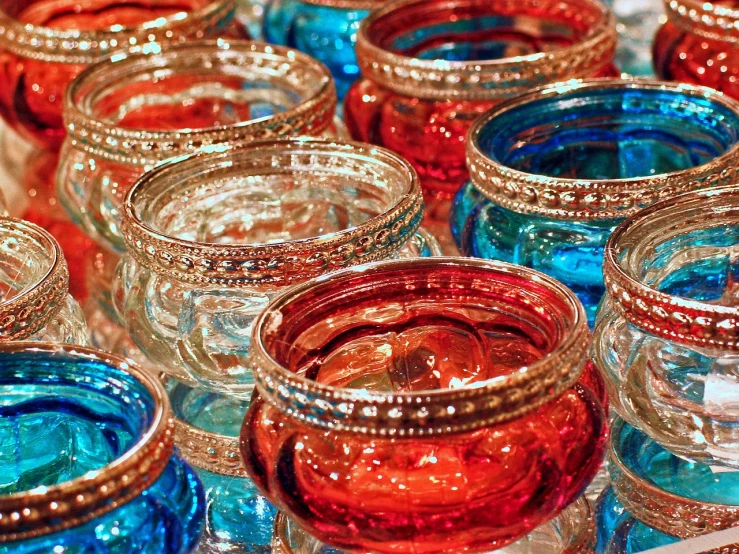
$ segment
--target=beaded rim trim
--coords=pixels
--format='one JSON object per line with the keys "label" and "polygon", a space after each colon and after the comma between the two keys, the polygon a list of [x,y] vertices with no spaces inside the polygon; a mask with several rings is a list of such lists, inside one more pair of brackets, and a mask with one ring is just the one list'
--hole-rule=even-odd
{"label": "beaded rim trim", "polygon": [[[249,41],[207,40],[168,47],[155,54],[127,53],[91,66],[82,72],[66,90],[64,105],[64,119],[70,145],[93,156],[115,162],[145,167],[154,165],[163,160],[193,152],[208,146],[272,139],[282,136],[299,135],[318,136],[332,125],[337,103],[335,86],[328,68],[317,60],[293,49]],[[182,131],[152,131],[120,127],[112,122],[96,119],[90,112],[92,99],[111,78],[129,69],[142,68],[147,71],[174,67],[176,72],[177,60],[192,51],[220,60],[226,57],[244,68],[250,68],[257,78],[299,81],[314,90],[312,96],[291,108],[271,116],[219,127]]]}
{"label": "beaded rim trim", "polygon": [[[621,315],[633,324],[651,334],[676,342],[694,346],[739,351],[739,308],[708,303],[670,295],[649,287],[627,273],[619,262],[619,243],[626,232],[642,225],[655,215],[678,211],[686,205],[699,203],[713,197],[724,195],[738,196],[739,185],[692,192],[653,205],[620,224],[608,239],[605,247],[603,273],[607,293],[614,301],[614,305]],[[721,219],[720,215],[706,220],[706,228],[720,225]],[[739,197],[735,201],[739,206]]]}
{"label": "beaded rim trim", "polygon": [[0,9],[0,47],[19,56],[50,63],[59,63],[75,65],[88,65],[122,48],[141,47],[161,42],[182,41],[186,39],[205,36],[231,19],[235,11],[236,0],[214,0],[202,9],[188,13],[184,19],[166,19],[163,24],[157,20],[138,27],[112,31],[98,30],[94,31],[62,30],[29,24],[14,19]]}
{"label": "beaded rim trim", "polygon": [[[357,35],[356,54],[362,75],[402,95],[436,100],[499,99],[514,97],[542,84],[559,81],[567,77],[577,78],[593,75],[610,64],[614,56],[617,38],[615,16],[596,0],[582,0],[603,15],[585,40],[568,47],[541,53],[494,60],[463,61],[428,60],[398,54],[374,43],[371,38],[371,28],[392,17],[400,17],[403,11],[430,4],[428,0],[401,0],[374,11],[363,22]],[[549,6],[553,15],[561,15],[571,9],[566,3],[555,0],[526,0],[538,7]],[[442,0],[445,8],[456,7],[463,8],[480,2],[480,0]],[[520,9],[522,0],[501,0],[511,2]]]}
{"label": "beaded rim trim", "polygon": [[627,217],[656,202],[701,187],[716,187],[734,182],[739,174],[739,142],[733,145],[728,151],[709,162],[687,170],[639,178],[600,180],[555,178],[527,173],[506,166],[492,159],[484,153],[479,143],[480,136],[486,126],[494,119],[517,107],[548,97],[565,97],[570,93],[591,90],[655,90],[672,92],[710,100],[739,114],[739,103],[714,90],[703,87],[657,81],[624,79],[620,80],[591,79],[550,86],[546,86],[503,104],[488,112],[474,123],[467,137],[467,163],[472,184],[487,198],[494,203],[517,213],[541,215],[550,218],[584,220],[605,220]]}
{"label": "beaded rim trim", "polygon": [[[417,174],[409,163],[388,150],[367,144],[306,138],[248,143],[241,147],[220,152],[202,152],[165,162],[141,178],[130,191],[125,204],[122,227],[129,254],[143,265],[160,274],[194,285],[224,285],[234,287],[247,287],[259,286],[280,288],[342,268],[388,257],[403,246],[420,226],[423,216],[423,198]],[[308,171],[326,174],[342,170],[329,163],[336,153],[347,155],[364,164],[371,163],[384,164],[383,169],[392,168],[407,185],[398,202],[383,213],[369,219],[359,226],[324,236],[271,244],[234,245],[186,241],[162,234],[140,220],[140,199],[150,187],[173,171],[180,173],[188,168],[217,162],[250,150],[265,153],[250,161],[256,169],[273,169]],[[170,199],[178,194],[180,187],[172,185],[166,193]]]}
{"label": "beaded rim trim", "polygon": [[316,5],[338,9],[347,10],[369,10],[376,9],[389,1],[387,0],[301,0],[302,3]]}
{"label": "beaded rim trim", "polygon": [[668,535],[686,539],[729,528],[736,525],[739,518],[739,506],[724,505],[700,501],[676,495],[654,485],[634,474],[620,455],[616,446],[624,424],[623,420],[617,418],[612,427],[609,451],[609,471],[614,492],[625,509],[635,518],[648,526]]}
{"label": "beaded rim trim", "polygon": [[[519,418],[561,394],[578,381],[589,352],[590,335],[583,307],[571,291],[550,277],[530,269],[506,263],[467,258],[442,258],[385,261],[340,271],[294,287],[273,301],[255,321],[251,349],[251,363],[259,393],[276,409],[294,419],[314,427],[360,434],[396,437],[417,437],[470,431]],[[483,268],[491,273],[486,285],[491,286],[497,274],[522,277],[530,280],[532,285],[553,292],[572,309],[572,328],[559,346],[544,358],[513,374],[478,387],[413,393],[379,393],[328,386],[299,376],[282,366],[270,356],[264,345],[262,333],[271,326],[270,316],[306,294],[316,295],[324,287],[336,286],[358,274],[386,274],[426,268],[430,271],[444,266]],[[500,282],[501,295],[510,290],[510,284]]]}
{"label": "beaded rim trim", "polygon": [[686,32],[713,40],[735,43],[739,42],[739,10],[727,6],[723,6],[703,0],[664,0],[665,9],[669,19]]}
{"label": "beaded rim trim", "polygon": [[175,419],[175,427],[176,443],[186,461],[195,466],[217,474],[238,477],[249,477],[241,459],[239,447],[239,437],[231,437],[206,431],[193,426],[179,419]]}
{"label": "beaded rim trim", "polygon": [[68,294],[69,276],[67,265],[58,242],[46,231],[32,223],[9,217],[0,217],[0,236],[10,231],[31,237],[46,248],[51,259],[47,273],[33,286],[7,301],[0,303],[0,342],[25,340],[41,330],[58,314],[65,302]]}
{"label": "beaded rim trim", "polygon": [[[592,508],[588,500],[583,495],[565,509],[556,519],[567,518],[561,526],[565,529],[562,538],[569,539],[567,543],[559,554],[589,554],[595,546],[597,537],[595,531],[595,527]],[[296,549],[291,544],[290,527],[296,525],[285,512],[279,511],[275,518],[271,543],[272,554],[306,554],[307,550],[303,548],[303,544],[299,543]]]}
{"label": "beaded rim trim", "polygon": [[[38,352],[98,361],[134,376],[151,394],[155,404],[155,411],[150,427],[136,443],[124,455],[97,471],[91,471],[82,476],[64,483],[13,494],[0,496],[0,543],[27,539],[74,527],[103,515],[130,501],[155,482],[166,466],[174,450],[174,425],[168,400],[162,386],[155,378],[124,359],[101,351],[81,346],[31,342],[0,343],[0,353]],[[29,525],[33,530],[24,531]]]}

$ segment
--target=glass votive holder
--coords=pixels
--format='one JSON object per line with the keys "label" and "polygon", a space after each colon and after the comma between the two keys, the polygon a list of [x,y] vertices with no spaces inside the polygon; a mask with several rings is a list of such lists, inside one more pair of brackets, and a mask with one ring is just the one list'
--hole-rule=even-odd
{"label": "glass votive holder", "polygon": [[596,505],[596,518],[598,538],[597,554],[632,554],[733,527],[739,520],[739,473],[725,468],[692,462],[673,454],[637,429],[619,419],[612,424],[608,465],[613,485],[603,492]]}
{"label": "glass votive holder", "polygon": [[359,76],[359,68],[355,52],[355,45],[360,24],[372,9],[383,5],[384,0],[269,0],[265,10],[263,34],[268,42],[293,47],[314,57],[328,66],[335,79],[339,98],[343,99],[350,86]]}
{"label": "glass votive holder", "polygon": [[433,238],[418,239],[417,232],[423,217],[423,200],[417,175],[408,162],[384,149],[365,144],[305,138],[258,142],[219,151],[203,152],[162,164],[139,180],[130,191],[123,217],[123,231],[128,251],[117,273],[113,296],[122,319],[137,347],[160,369],[178,380],[249,400],[253,389],[253,375],[246,359],[253,321],[275,294],[294,284],[349,266],[395,256],[414,256],[435,253]]}
{"label": "glass votive holder", "polygon": [[254,323],[251,349],[257,389],[242,427],[241,457],[260,491],[304,530],[325,544],[354,552],[486,552],[510,544],[551,519],[580,496],[601,465],[608,429],[604,409],[594,393],[580,380],[587,363],[590,338],[583,308],[569,289],[542,274],[513,265],[462,258],[433,258],[381,262],[348,269],[294,287],[270,304]]}
{"label": "glass votive holder", "polygon": [[1,427],[4,447],[0,453],[3,483],[0,499],[0,553],[104,552],[112,554],[189,554],[198,542],[205,508],[203,489],[193,472],[174,452],[173,416],[163,387],[154,377],[120,358],[83,347],[45,343],[0,343],[0,365],[3,369],[0,400],[3,409]]}
{"label": "glass votive holder", "polygon": [[230,23],[234,9],[234,0],[185,0],[175,3],[164,0],[152,0],[146,3],[122,4],[115,0],[102,0],[92,3],[83,3],[73,0],[0,0],[0,116],[25,139],[44,149],[58,149],[66,132],[62,120],[62,105],[66,87],[83,68],[102,59],[121,48],[138,47],[145,51],[161,42],[180,42],[214,34],[222,30]]}
{"label": "glass votive holder", "polygon": [[531,267],[558,279],[572,289],[584,304],[591,323],[604,290],[602,270],[604,245],[611,233],[624,218],[662,198],[668,198],[682,192],[734,182],[739,154],[739,103],[703,87],[637,80],[590,80],[545,87],[496,108],[478,120],[468,135],[468,163],[471,179],[456,196],[450,219],[452,235],[463,254],[488,259],[497,259]]}
{"label": "glass votive holder", "polygon": [[163,49],[157,54],[121,54],[85,70],[68,88],[64,112],[68,135],[61,153],[57,178],[59,198],[72,219],[100,243],[118,252],[125,248],[120,226],[124,200],[133,183],[147,170],[167,159],[187,154],[207,146],[230,145],[294,135],[316,136],[332,132],[337,98],[330,74],[323,64],[299,52],[258,42],[217,40],[190,43]]}
{"label": "glass votive holder", "polygon": [[239,450],[239,431],[249,403],[227,396],[196,389],[172,379],[167,379],[166,386],[175,416],[176,443],[182,455],[194,468],[204,486],[207,506],[204,532],[197,551],[212,554],[225,552],[269,552],[276,510],[258,490],[249,477],[241,461]]}
{"label": "glass votive holder", "polygon": [[47,232],[31,223],[10,217],[0,217],[0,342],[11,341],[45,341],[57,343],[85,344],[87,340],[87,331],[80,307],[69,295],[69,275],[66,262],[59,245]]}
{"label": "glass votive holder", "polygon": [[[552,520],[542,525],[520,540],[494,552],[498,554],[587,554],[592,554],[595,541],[595,532],[590,503],[584,498],[580,498]],[[343,554],[343,552],[324,545],[306,533],[283,513],[279,513],[275,519],[274,534],[272,540],[272,554]]]}
{"label": "glass votive holder", "polygon": [[735,2],[694,0],[663,0],[667,16],[667,22],[660,27],[654,39],[653,52],[654,69],[657,75],[661,78],[711,87],[739,100],[739,10]]}
{"label": "glass votive holder", "polygon": [[476,117],[501,101],[521,94],[537,86],[566,79],[610,74],[616,41],[615,18],[598,0],[543,1],[539,0],[408,0],[392,3],[375,11],[364,20],[357,35],[356,53],[362,76],[350,89],[345,102],[345,120],[353,138],[387,147],[409,160],[418,171],[429,203],[432,198],[439,201],[438,210],[429,208],[428,216],[446,221],[448,201],[468,177],[465,161],[465,136]]}
{"label": "glass votive holder", "polygon": [[652,52],[655,32],[666,20],[663,0],[604,0],[605,4],[611,8],[617,19],[617,29],[619,38],[615,60],[617,66],[624,73],[634,76],[654,76],[653,56]]}
{"label": "glass votive holder", "polygon": [[684,194],[659,203],[638,213],[616,229],[606,245],[604,268],[606,292],[596,319],[593,358],[605,380],[611,402],[621,417],[673,452],[696,461],[739,467],[737,451],[739,411],[736,401],[739,323],[739,310],[734,299],[733,253],[736,248],[739,225],[739,187],[730,186]]}

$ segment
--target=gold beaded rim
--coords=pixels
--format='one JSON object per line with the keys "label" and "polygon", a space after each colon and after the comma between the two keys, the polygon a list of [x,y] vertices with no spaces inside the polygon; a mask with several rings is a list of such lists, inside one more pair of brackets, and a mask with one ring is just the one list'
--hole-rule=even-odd
{"label": "gold beaded rim", "polygon": [[[362,23],[357,35],[356,54],[362,75],[402,95],[436,100],[499,99],[514,97],[540,85],[561,80],[567,77],[578,78],[596,74],[610,64],[614,56],[617,36],[615,16],[597,0],[582,0],[579,8],[557,0],[482,0],[397,0],[371,13]],[[548,9],[553,17],[577,18],[587,9],[598,14],[596,23],[583,40],[571,46],[546,52],[509,58],[473,61],[452,61],[423,59],[398,54],[377,43],[373,38],[376,28],[385,34],[394,22],[413,21],[414,10],[426,10],[453,9],[463,13],[467,10],[479,9],[494,13],[495,4],[509,4],[522,12],[529,5],[539,10]]]}
{"label": "gold beaded rim", "polygon": [[[98,361],[133,376],[152,394],[155,409],[149,428],[125,454],[102,468],[61,484],[0,496],[0,543],[27,539],[74,527],[103,515],[127,503],[153,484],[167,465],[174,449],[174,426],[169,403],[162,385],[155,378],[123,358],[87,347],[34,342],[0,343],[0,353],[40,352],[66,357]],[[26,526],[34,526],[31,531],[22,531]]]}
{"label": "gold beaded rim", "polygon": [[[222,285],[234,287],[261,287],[279,289],[337,269],[388,257],[402,247],[418,229],[423,217],[423,198],[417,173],[408,162],[388,150],[367,144],[308,138],[251,142],[236,148],[197,153],[165,162],[142,177],[131,189],[126,200],[122,227],[129,254],[141,264],[160,274],[194,285]],[[346,175],[351,163],[363,170],[392,171],[396,180],[403,183],[403,191],[395,204],[358,226],[324,236],[269,244],[241,245],[187,241],[162,234],[140,218],[147,190],[163,183],[173,183],[158,199],[166,203],[182,192],[177,176],[199,167],[233,164],[247,174],[253,169],[257,171],[295,171],[319,174]],[[236,166],[235,159],[244,164]],[[204,187],[218,187],[218,183]]]}
{"label": "gold beaded rim", "polygon": [[[221,39],[199,41],[165,47],[148,54],[135,51],[116,55],[84,70],[67,88],[64,103],[64,119],[70,145],[93,156],[115,162],[144,167],[150,167],[164,160],[196,151],[204,147],[223,144],[234,145],[240,143],[296,135],[318,136],[332,125],[337,103],[335,86],[328,67],[307,55],[289,48],[259,42]],[[220,61],[226,59],[242,68],[248,68],[256,80],[282,82],[296,89],[309,87],[310,92],[302,102],[280,113],[231,125],[199,129],[171,131],[152,131],[121,127],[109,121],[97,119],[93,112],[95,99],[108,83],[124,80],[136,71],[168,70],[174,75],[189,68],[178,69],[178,59],[194,56]]]}
{"label": "gold beaded rim", "polygon": [[176,443],[185,460],[194,466],[217,474],[238,477],[249,477],[241,459],[239,447],[240,442],[238,437],[231,437],[215,433],[211,433],[193,426],[182,420],[175,418],[175,429]]}
{"label": "gold beaded rim", "polygon": [[0,236],[10,232],[30,237],[46,250],[50,259],[49,268],[45,274],[37,283],[10,299],[0,303],[0,343],[7,341],[18,341],[26,339],[43,329],[59,313],[65,302],[68,294],[69,276],[67,265],[58,242],[46,231],[32,223],[9,217],[0,217]]}
{"label": "gold beaded rim", "polygon": [[[646,285],[628,271],[620,261],[626,234],[640,240],[639,231],[656,216],[664,221],[674,214],[671,224],[681,226],[673,228],[679,232],[684,222],[680,221],[680,212],[687,208],[705,209],[705,203],[714,198],[722,198],[739,209],[739,184],[692,192],[663,201],[643,210],[619,225],[609,238],[605,246],[603,271],[606,290],[620,314],[633,324],[649,333],[672,341],[694,346],[739,351],[739,307],[719,305],[666,294]],[[712,210],[711,217],[701,218],[701,224],[704,229],[720,227],[724,221],[720,211]],[[632,247],[635,239],[631,238],[628,246]]]}
{"label": "gold beaded rim", "polygon": [[704,0],[664,0],[665,9],[669,19],[686,32],[713,40],[735,43],[739,42],[739,10],[728,6],[724,6]]}
{"label": "gold beaded rim", "polygon": [[[295,286],[271,302],[254,323],[250,355],[257,388],[261,396],[279,411],[305,424],[320,428],[361,434],[403,438],[465,432],[516,419],[557,397],[578,381],[589,353],[590,335],[583,306],[571,291],[550,277],[530,269],[501,262],[467,258],[440,258],[385,261],[347,269]],[[383,393],[329,386],[302,377],[285,368],[268,353],[263,334],[274,327],[273,315],[305,296],[315,298],[325,289],[335,288],[358,275],[374,274],[376,278],[389,276],[394,272],[423,270],[429,273],[447,267],[464,267],[484,269],[490,273],[484,284],[506,294],[510,293],[510,284],[504,281],[495,282],[495,276],[527,278],[533,288],[546,289],[569,309],[568,319],[571,327],[559,345],[542,359],[509,375],[467,388],[436,390],[413,393]]]}
{"label": "gold beaded rim", "polygon": [[573,92],[608,90],[644,90],[667,91],[713,101],[739,115],[739,103],[714,90],[698,86],[640,79],[590,79],[542,87],[498,106],[477,119],[467,136],[467,163],[472,183],[483,195],[494,203],[517,213],[540,215],[554,219],[604,220],[625,218],[654,203],[702,187],[716,187],[734,182],[738,176],[739,141],[722,154],[709,162],[683,171],[635,178],[602,180],[557,178],[527,173],[504,165],[485,154],[479,143],[481,133],[491,121],[511,110],[535,101],[551,97],[564,97]]}
{"label": "gold beaded rim", "polygon": [[371,10],[381,6],[389,0],[301,0],[302,3],[346,10]]}
{"label": "gold beaded rim", "polygon": [[235,10],[235,0],[213,0],[203,8],[188,13],[185,18],[160,18],[137,27],[122,29],[118,31],[106,30],[87,31],[75,30],[63,30],[24,23],[17,20],[0,9],[0,47],[21,57],[52,63],[59,63],[75,65],[88,65],[120,49],[133,47],[150,48],[153,43],[170,42],[182,42],[187,39],[200,38],[209,34],[225,24],[233,17]]}
{"label": "gold beaded rim", "polygon": [[623,506],[634,518],[648,526],[668,535],[686,539],[729,528],[735,526],[739,518],[739,506],[724,505],[700,501],[676,495],[654,485],[635,474],[628,466],[618,451],[617,444],[625,422],[619,418],[612,424],[609,452],[609,471],[614,492]]}

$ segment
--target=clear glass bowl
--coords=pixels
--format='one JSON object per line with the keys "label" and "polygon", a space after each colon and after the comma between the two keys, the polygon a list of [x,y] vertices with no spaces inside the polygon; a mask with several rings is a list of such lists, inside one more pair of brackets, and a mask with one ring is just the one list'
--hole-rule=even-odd
{"label": "clear glass bowl", "polygon": [[0,553],[38,554],[83,552],[104,552],[112,554],[188,554],[199,540],[205,506],[202,486],[189,467],[174,454],[174,435],[170,409],[163,386],[153,377],[120,358],[82,347],[40,343],[20,342],[0,345],[0,364],[2,368],[0,434],[4,447],[0,453],[3,482],[0,497]]}
{"label": "clear glass bowl", "polygon": [[266,7],[263,32],[265,38],[268,42],[292,47],[308,54],[324,63],[331,71],[335,79],[339,98],[343,99],[351,84],[358,78],[360,73],[355,52],[355,45],[360,24],[370,11],[384,4],[384,0],[270,0]]}
{"label": "clear glass bowl", "polygon": [[667,16],[667,22],[660,27],[654,39],[653,52],[655,72],[660,78],[710,87],[719,90],[732,97],[739,99],[739,7],[736,2],[723,0],[710,2],[702,0],[663,0]]}
{"label": "clear glass bowl", "polygon": [[147,50],[165,41],[182,42],[222,32],[230,22],[234,11],[234,0],[151,0],[125,5],[116,0],[93,0],[83,3],[73,0],[0,0],[0,116],[25,139],[44,149],[58,149],[65,133],[62,117],[62,105],[66,87],[81,70],[122,48],[137,47]]}
{"label": "clear glass bowl", "polygon": [[598,546],[596,550],[599,554],[629,554],[734,527],[739,516],[739,473],[707,464],[691,462],[673,454],[638,430],[618,419],[612,426],[609,467],[613,486],[603,492],[596,505],[596,521],[598,529]]}
{"label": "clear glass bowl", "polygon": [[464,255],[507,261],[537,269],[563,282],[575,292],[586,307],[591,324],[604,290],[602,270],[604,245],[613,230],[626,217],[662,198],[669,198],[681,192],[733,183],[739,158],[739,104],[706,88],[641,80],[589,80],[542,88],[496,108],[477,121],[468,136],[468,163],[471,179],[456,196],[450,220],[452,235]]}
{"label": "clear glass bowl", "polygon": [[567,79],[611,74],[616,41],[615,18],[598,0],[408,0],[387,4],[365,19],[358,33],[356,50],[362,77],[350,89],[345,102],[345,120],[353,138],[387,147],[409,160],[418,171],[427,196],[428,216],[446,222],[450,198],[469,177],[465,163],[465,136],[476,117],[502,101],[517,96],[537,86]]}
{"label": "clear glass bowl", "polygon": [[239,148],[205,152],[165,163],[145,175],[130,191],[123,218],[123,232],[128,250],[117,275],[113,298],[133,340],[150,361],[178,380],[249,400],[254,380],[247,359],[252,324],[274,295],[288,287],[343,267],[389,257],[427,255],[437,251],[433,238],[416,233],[423,217],[423,200],[417,176],[409,164],[388,151],[368,145],[316,139],[288,139],[247,144]]}
{"label": "clear glass bowl", "polygon": [[133,183],[149,169],[167,159],[191,153],[205,147],[228,144],[232,146],[257,140],[296,135],[316,136],[334,132],[336,97],[330,73],[322,64],[294,50],[249,41],[220,41],[189,42],[184,45],[166,47],[156,54],[119,54],[84,71],[70,86],[66,95],[64,115],[68,133],[61,153],[57,179],[59,199],[72,219],[90,236],[109,248],[122,252],[125,247],[120,227],[124,200]]}
{"label": "clear glass bowl", "polygon": [[[580,498],[552,520],[546,523],[518,541],[494,552],[500,554],[592,554],[595,538],[595,533],[591,507],[586,499]],[[276,518],[272,546],[272,554],[343,554],[341,551],[324,545],[306,533],[287,517],[283,513],[279,513]]]}
{"label": "clear glass bowl", "polygon": [[606,245],[604,272],[607,293],[600,307],[596,321],[593,358],[605,379],[611,401],[621,417],[673,452],[695,461],[739,467],[738,442],[739,407],[736,401],[739,323],[733,268],[739,225],[739,187],[731,186],[685,194],[643,210],[617,228]]}
{"label": "clear glass bowl", "polygon": [[309,534],[336,548],[362,552],[485,552],[511,544],[551,519],[579,497],[602,464],[607,427],[604,409],[587,378],[590,337],[584,312],[576,297],[562,285],[540,273],[513,265],[462,258],[433,258],[379,262],[341,271],[292,288],[269,306],[255,322],[251,349],[257,387],[242,428],[241,452],[246,468],[261,492]]}
{"label": "clear glass bowl", "polygon": [[27,340],[82,344],[87,343],[87,329],[79,305],[68,295],[69,273],[60,246],[47,232],[33,224],[9,217],[0,217],[0,342]]}

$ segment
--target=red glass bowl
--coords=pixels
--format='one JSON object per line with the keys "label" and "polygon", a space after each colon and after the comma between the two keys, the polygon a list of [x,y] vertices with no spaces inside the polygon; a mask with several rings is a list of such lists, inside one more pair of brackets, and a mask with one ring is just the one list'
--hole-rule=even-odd
{"label": "red glass bowl", "polygon": [[484,552],[507,545],[558,514],[581,494],[602,463],[607,425],[604,409],[595,392],[583,382],[590,339],[584,309],[571,291],[541,273],[509,264],[458,258],[380,262],[339,272],[297,287],[276,300],[256,321],[251,343],[257,391],[243,424],[241,450],[247,470],[264,494],[309,533],[328,545],[353,551],[392,552]]}
{"label": "red glass bowl", "polygon": [[611,74],[616,40],[614,16],[598,0],[407,0],[393,3],[374,12],[363,23],[357,37],[357,58],[363,77],[353,85],[346,98],[345,118],[351,134],[356,139],[385,146],[404,156],[417,168],[428,197],[450,198],[468,177],[465,165],[465,135],[475,118],[502,100],[522,93],[537,86],[566,79]]}
{"label": "red glass bowl", "polygon": [[179,42],[211,35],[224,30],[231,20],[235,7],[235,0],[146,0],[128,3],[117,0],[89,0],[83,3],[76,0],[0,0],[0,116],[27,140],[44,149],[58,149],[64,136],[62,110],[65,88],[83,68],[122,48],[139,46],[145,51],[155,44],[167,41]]}
{"label": "red glass bowl", "polygon": [[709,2],[702,0],[665,0],[665,4],[668,20],[658,31],[654,41],[653,50],[654,67],[657,75],[663,79],[707,86],[739,99],[739,3],[734,0],[724,0]]}

